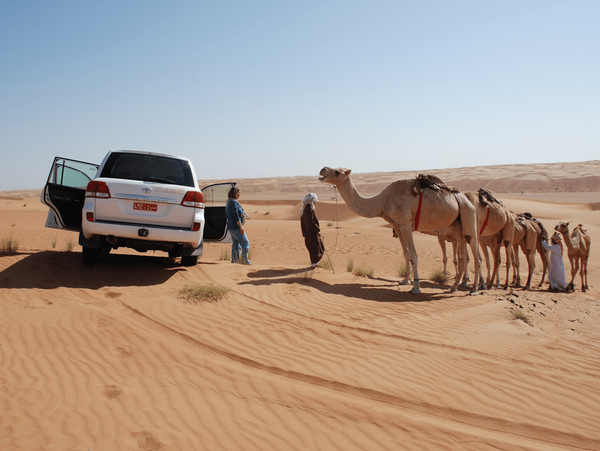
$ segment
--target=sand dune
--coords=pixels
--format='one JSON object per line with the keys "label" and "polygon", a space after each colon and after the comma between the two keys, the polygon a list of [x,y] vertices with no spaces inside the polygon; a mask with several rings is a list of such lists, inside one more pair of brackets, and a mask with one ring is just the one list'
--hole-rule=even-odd
{"label": "sand dune", "polygon": [[[499,197],[514,212],[530,211],[551,230],[558,221],[584,224],[593,240],[589,269],[590,291],[569,294],[547,292],[545,286],[528,291],[492,289],[473,297],[423,279],[421,295],[408,294],[409,287],[399,286],[398,269],[403,262],[401,247],[384,220],[359,218],[332,191],[304,178],[242,180],[242,203],[250,216],[247,227],[252,246],[252,267],[233,265],[220,257],[229,245],[208,243],[198,267],[185,268],[160,253],[146,255],[119,249],[93,267],[82,266],[76,233],[43,228],[47,210],[31,192],[4,193],[0,201],[0,239],[10,237],[20,243],[17,254],[0,256],[0,449],[5,450],[483,450],[600,450],[600,303],[598,282],[600,258],[594,248],[600,241],[600,190],[592,173],[600,162],[541,165],[449,170],[448,184],[470,187],[474,179],[507,184]],[[334,270],[305,271],[308,259],[299,230],[299,199],[308,191],[321,192],[317,210]],[[441,253],[435,236],[414,233],[421,273],[426,277],[441,266]],[[219,302],[187,303],[176,292],[189,283],[216,284],[231,289]],[[396,174],[356,175],[356,186],[367,194]],[[546,191],[516,191],[507,174],[520,181],[543,183]],[[346,270],[347,262],[373,270],[373,278],[356,277]],[[510,310],[518,307],[531,318],[531,325],[513,319]],[[542,274],[536,273],[533,280],[536,288]]]}

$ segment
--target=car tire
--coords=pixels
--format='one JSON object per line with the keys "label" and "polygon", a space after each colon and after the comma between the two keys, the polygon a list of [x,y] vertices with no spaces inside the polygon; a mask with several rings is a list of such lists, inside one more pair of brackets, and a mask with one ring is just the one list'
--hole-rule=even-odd
{"label": "car tire", "polygon": [[83,263],[89,265],[93,265],[97,263],[100,259],[102,249],[100,248],[97,249],[84,246],[82,246],[82,257]]}
{"label": "car tire", "polygon": [[197,265],[198,261],[198,256],[182,256],[181,259],[181,264],[184,266],[188,267]]}

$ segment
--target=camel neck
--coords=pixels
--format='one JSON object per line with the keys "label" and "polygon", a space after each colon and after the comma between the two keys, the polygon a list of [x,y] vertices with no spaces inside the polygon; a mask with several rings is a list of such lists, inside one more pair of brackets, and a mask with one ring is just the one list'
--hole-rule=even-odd
{"label": "camel neck", "polygon": [[350,209],[355,213],[363,217],[373,218],[374,217],[381,217],[383,210],[383,203],[378,201],[378,198],[381,194],[371,197],[363,197],[357,190],[351,178],[346,181],[346,182],[338,187],[340,194]]}

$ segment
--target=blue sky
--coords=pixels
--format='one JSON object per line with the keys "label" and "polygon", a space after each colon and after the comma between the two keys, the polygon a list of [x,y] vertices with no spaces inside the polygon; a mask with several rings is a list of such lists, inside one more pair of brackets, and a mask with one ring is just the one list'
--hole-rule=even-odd
{"label": "blue sky", "polygon": [[0,190],[43,187],[54,155],[99,163],[109,149],[136,149],[179,154],[193,159],[199,179],[227,179],[317,174],[323,166],[346,167],[358,172],[421,170],[499,164],[580,161],[600,159],[600,1],[508,1],[253,0],[237,1],[23,1],[0,1]]}

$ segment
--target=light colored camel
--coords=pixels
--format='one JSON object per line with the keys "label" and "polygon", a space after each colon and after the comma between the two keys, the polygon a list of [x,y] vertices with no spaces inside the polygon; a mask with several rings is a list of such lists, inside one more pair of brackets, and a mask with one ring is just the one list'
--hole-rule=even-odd
{"label": "light colored camel", "polygon": [[[452,244],[452,260],[455,270],[455,279],[459,277],[460,270],[459,266],[458,249],[458,242],[454,235],[453,229],[450,227],[434,232],[421,232],[430,235],[437,236],[438,242],[442,251],[443,273],[450,276],[450,272],[447,269],[448,258],[446,246],[447,241]],[[467,269],[464,274],[461,286],[468,287],[470,280]],[[469,258],[467,252],[466,257],[468,267]],[[393,237],[397,237],[395,233]]]}
{"label": "light colored camel", "polygon": [[[490,288],[492,287],[496,287],[500,288],[499,274],[499,270],[493,271],[492,268],[499,268],[500,264],[500,250],[502,246],[502,242],[503,232],[501,231],[493,235],[481,236],[480,235],[479,240],[484,260],[486,265],[487,271],[486,285]],[[490,252],[492,256],[492,261],[490,266]],[[492,274],[494,277],[492,280]]]}
{"label": "light colored camel", "polygon": [[514,266],[513,281],[516,288],[521,287],[519,253],[520,247],[527,259],[529,272],[526,284],[523,290],[530,290],[532,277],[535,270],[535,255],[536,251],[539,253],[543,264],[543,272],[541,281],[537,288],[542,287],[548,267],[548,261],[547,252],[540,242],[549,240],[547,232],[540,221],[533,219],[530,214],[525,213],[518,216],[515,222],[515,229],[511,257]]}
{"label": "light colored camel", "polygon": [[[459,252],[460,257],[466,254],[467,243],[471,246],[475,259],[475,283],[471,293],[476,294],[480,273],[480,258],[478,247],[476,216],[475,209],[463,193],[423,188],[418,195],[414,195],[415,179],[404,179],[393,182],[380,193],[372,197],[364,197],[359,194],[350,176],[351,170],[343,168],[336,169],[325,167],[320,172],[320,180],[335,186],[350,209],[360,216],[371,218],[381,217],[392,225],[400,240],[405,258],[407,274],[401,284],[408,284],[411,265],[414,278],[411,293],[420,293],[418,267],[418,259],[412,234],[413,230],[432,232],[452,227],[460,249],[464,249],[464,253]],[[461,278],[467,269],[466,260],[463,256],[460,265]],[[452,292],[456,290],[460,280],[459,276],[451,288]]]}
{"label": "light colored camel", "polygon": [[561,233],[568,249],[568,255],[571,267],[571,275],[572,277],[567,290],[574,291],[574,279],[579,269],[580,272],[582,286],[583,293],[588,289],[587,270],[587,266],[591,244],[591,240],[581,224],[574,228],[573,232],[569,236],[569,223],[559,222],[555,228],[555,230]]}
{"label": "light colored camel", "polygon": [[488,242],[493,254],[494,268],[491,278],[488,277],[487,284],[488,288],[492,288],[492,281],[498,278],[498,274],[500,262],[500,249],[503,244],[506,248],[506,281],[503,288],[508,289],[509,279],[508,274],[509,274],[511,262],[510,255],[513,242],[515,217],[501,202],[494,198],[491,192],[480,188],[477,192],[469,192],[465,193],[466,196],[476,208],[477,214],[477,224],[478,238],[496,236],[501,232],[502,240],[483,240]]}

